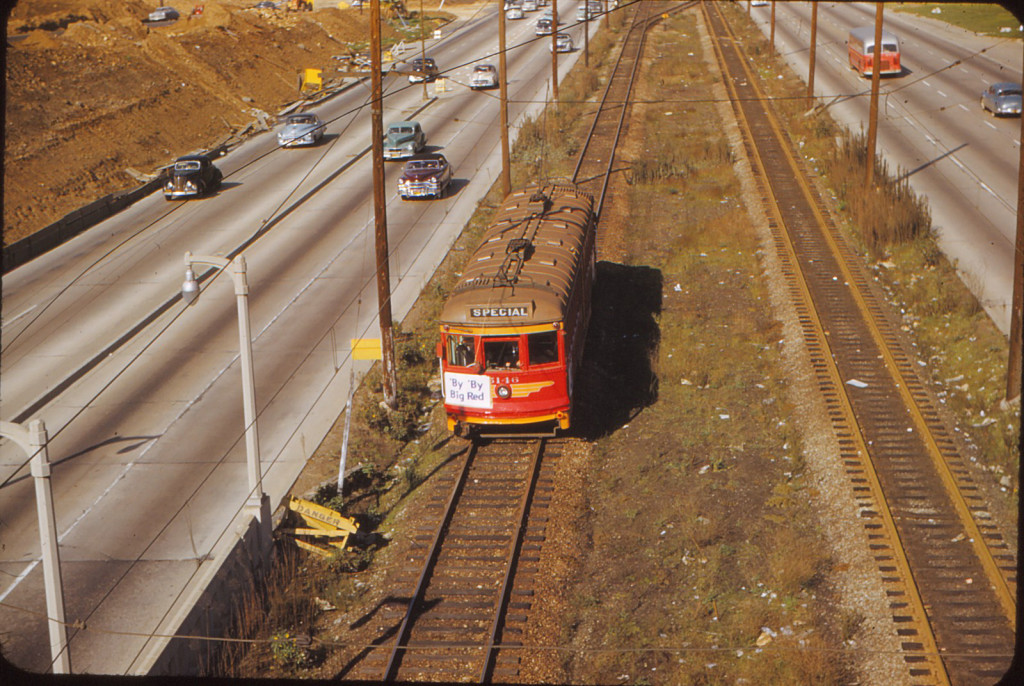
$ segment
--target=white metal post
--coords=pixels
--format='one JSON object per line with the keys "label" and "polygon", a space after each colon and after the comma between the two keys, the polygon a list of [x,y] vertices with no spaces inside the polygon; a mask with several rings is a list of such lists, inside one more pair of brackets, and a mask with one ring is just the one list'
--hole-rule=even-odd
{"label": "white metal post", "polygon": [[186,279],[181,292],[187,304],[194,302],[199,292],[193,269],[193,263],[208,264],[222,270],[230,265],[236,298],[239,333],[243,399],[243,418],[245,426],[245,444],[246,448],[248,493],[246,505],[259,522],[260,536],[259,545],[263,556],[269,555],[272,543],[269,498],[263,491],[255,393],[253,357],[248,305],[247,265],[243,255],[230,260],[221,256],[197,255],[185,252]]}
{"label": "white metal post", "polygon": [[43,420],[32,420],[27,431],[22,425],[8,422],[0,422],[0,435],[8,437],[24,449],[31,459],[31,472],[35,488],[48,623],[52,660],[52,670],[54,674],[67,674],[71,672],[70,653],[67,643],[67,637],[57,534],[50,476],[51,470],[48,458],[48,438]]}
{"label": "white metal post", "polygon": [[244,257],[238,256],[231,263],[237,304],[243,396],[243,408],[248,474],[249,493],[248,504],[259,507],[263,491],[262,484],[254,384],[254,373],[248,304],[248,289],[246,277],[246,263]]}

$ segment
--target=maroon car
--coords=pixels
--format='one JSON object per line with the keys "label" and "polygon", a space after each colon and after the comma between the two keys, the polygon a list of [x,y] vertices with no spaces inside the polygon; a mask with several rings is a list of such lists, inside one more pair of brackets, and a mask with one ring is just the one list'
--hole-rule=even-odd
{"label": "maroon car", "polygon": [[398,183],[398,190],[400,197],[404,200],[412,198],[427,197],[442,198],[452,179],[451,167],[445,157],[438,153],[425,153],[413,156],[406,162],[403,174]]}

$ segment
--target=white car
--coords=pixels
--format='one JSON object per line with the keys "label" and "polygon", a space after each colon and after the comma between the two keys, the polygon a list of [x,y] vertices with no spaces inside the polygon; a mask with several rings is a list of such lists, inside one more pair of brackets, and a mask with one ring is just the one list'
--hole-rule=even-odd
{"label": "white car", "polygon": [[277,134],[279,146],[288,147],[309,146],[314,145],[322,139],[324,131],[324,123],[315,113],[298,113],[288,115],[284,118],[283,127]]}
{"label": "white car", "polygon": [[523,12],[529,12],[536,11],[538,7],[536,0],[523,0],[522,6]]}
{"label": "white car", "polygon": [[[574,48],[573,41],[570,35],[566,33],[557,33],[555,47],[558,52],[572,52]],[[549,46],[549,51],[551,50],[551,46]]]}
{"label": "white car", "polygon": [[524,14],[523,9],[519,6],[511,6],[506,12],[506,18],[510,20],[516,20],[524,18]]}
{"label": "white car", "polygon": [[480,64],[475,66],[470,81],[470,89],[476,89],[493,88],[498,86],[498,72],[495,66],[491,64]]}
{"label": "white car", "polygon": [[179,11],[172,7],[165,6],[159,7],[148,14],[148,21],[155,22],[169,20],[176,20],[180,18]]}

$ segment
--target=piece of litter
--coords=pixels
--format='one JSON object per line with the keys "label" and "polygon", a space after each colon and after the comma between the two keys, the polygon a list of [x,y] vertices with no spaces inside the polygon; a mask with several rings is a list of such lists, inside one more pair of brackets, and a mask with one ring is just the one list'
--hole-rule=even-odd
{"label": "piece of litter", "polygon": [[857,388],[867,388],[868,384],[857,379],[850,379],[846,381],[846,384]]}

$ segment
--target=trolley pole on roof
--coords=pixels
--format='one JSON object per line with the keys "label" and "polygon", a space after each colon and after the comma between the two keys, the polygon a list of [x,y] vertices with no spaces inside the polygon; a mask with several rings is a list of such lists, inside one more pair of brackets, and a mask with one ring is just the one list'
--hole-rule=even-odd
{"label": "trolley pole on roof", "polygon": [[812,0],[812,6],[811,29],[809,55],[809,69],[808,86],[806,100],[806,106],[809,110],[813,105],[814,99],[814,82],[816,55],[816,40],[817,24],[818,4],[817,0]]}
{"label": "trolley pole on roof", "polygon": [[498,15],[499,25],[499,96],[501,151],[502,163],[501,184],[502,200],[511,193],[510,168],[510,151],[509,136],[506,49],[506,18],[503,8],[503,0],[496,0],[499,7]]}
{"label": "trolley pole on roof", "polygon": [[383,393],[385,402],[389,408],[395,408],[397,396],[397,380],[392,323],[388,244],[384,179],[382,100],[382,73],[380,15],[380,0],[371,0],[370,36],[371,40],[371,69],[373,193],[375,222],[375,245],[379,325],[381,334],[383,377]]}
{"label": "trolley pole on roof", "polygon": [[866,171],[865,186],[870,187],[873,183],[873,178],[875,162],[875,153],[877,133],[878,105],[878,100],[880,81],[880,68],[884,2],[876,2],[875,27],[872,66],[872,74],[866,163],[867,167]]}
{"label": "trolley pole on roof", "polygon": [[558,105],[558,63],[557,38],[559,21],[558,16],[557,0],[551,0],[552,12],[551,30],[552,74],[552,101],[556,109]]}

